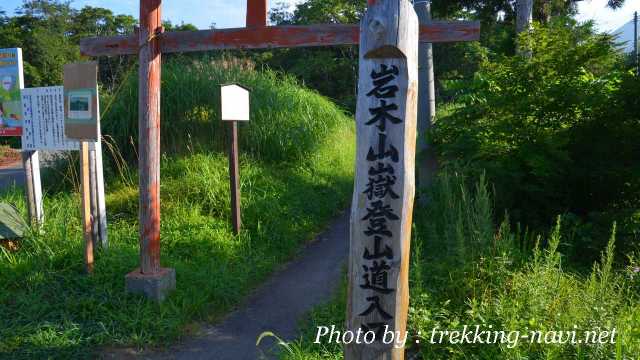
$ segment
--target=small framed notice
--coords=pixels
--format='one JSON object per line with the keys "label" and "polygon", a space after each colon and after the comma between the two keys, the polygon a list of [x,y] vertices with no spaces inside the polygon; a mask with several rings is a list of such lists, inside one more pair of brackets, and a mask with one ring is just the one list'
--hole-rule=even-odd
{"label": "small framed notice", "polygon": [[22,90],[22,112],[24,116],[24,122],[22,134],[22,149],[31,151],[44,150],[79,150],[79,142],[66,138],[64,128],[64,91],[62,86],[56,86],[54,87],[28,88]]}
{"label": "small framed notice", "polygon": [[250,93],[249,89],[237,84],[221,85],[221,121],[250,121]]}
{"label": "small framed notice", "polygon": [[65,124],[65,135],[70,139],[89,141],[97,141],[100,135],[99,100],[97,82],[97,74],[98,68],[96,62],[79,63],[68,64],[64,66],[64,90],[65,98],[64,102]]}

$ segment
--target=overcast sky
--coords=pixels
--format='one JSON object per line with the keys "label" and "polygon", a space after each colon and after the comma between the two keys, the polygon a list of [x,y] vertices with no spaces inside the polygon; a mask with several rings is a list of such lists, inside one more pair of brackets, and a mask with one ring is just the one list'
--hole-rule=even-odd
{"label": "overcast sky", "polygon": [[[163,17],[177,24],[181,22],[191,23],[200,28],[209,28],[214,22],[218,28],[241,27],[245,26],[246,0],[164,0],[163,5]],[[626,0],[626,5],[621,9],[614,11],[606,8],[606,0],[584,0],[579,3],[580,14],[578,19],[582,20],[595,19],[601,31],[614,31],[632,19],[634,10],[640,10],[640,0]],[[123,13],[138,16],[138,1],[130,0],[75,0],[71,3],[76,7],[88,5],[107,8],[118,14]],[[22,0],[2,0],[0,8],[10,14],[22,4]],[[305,0],[270,0],[271,7],[277,3],[282,2],[292,5]]]}

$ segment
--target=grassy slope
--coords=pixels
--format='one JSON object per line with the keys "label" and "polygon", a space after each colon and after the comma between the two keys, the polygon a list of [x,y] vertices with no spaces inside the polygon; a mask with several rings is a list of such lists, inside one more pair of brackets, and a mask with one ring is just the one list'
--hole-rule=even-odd
{"label": "grassy slope", "polygon": [[[640,281],[637,255],[633,255],[629,269],[611,269],[611,248],[587,278],[567,269],[556,249],[562,238],[557,230],[552,233],[544,250],[525,256],[517,245],[530,235],[519,234],[504,225],[496,231],[492,222],[491,200],[483,183],[471,191],[459,174],[444,173],[434,187],[430,209],[418,208],[416,212],[410,274],[411,298],[409,324],[411,353],[420,353],[422,359],[635,359],[640,356]],[[506,345],[429,344],[432,329],[462,330],[463,325],[479,325],[485,330],[490,324],[494,329],[515,330],[573,330],[575,324],[580,331],[617,328],[616,345],[550,345],[521,343],[512,349]],[[340,346],[333,344],[314,344],[317,326],[332,326],[342,329],[344,323],[345,295],[345,291],[332,302],[319,307],[311,313],[303,337],[283,350],[281,358],[288,360],[343,359]]]}
{"label": "grassy slope", "polygon": [[[177,289],[161,306],[124,293],[124,275],[138,266],[137,193],[135,174],[114,166],[108,173],[109,251],[98,253],[94,276],[83,276],[83,267],[78,194],[72,191],[54,191],[45,198],[46,223],[42,233],[27,236],[19,253],[0,253],[0,358],[72,358],[93,357],[92,350],[104,346],[164,344],[194,329],[193,320],[214,321],[235,306],[276,268],[295,255],[297,249],[347,204],[352,185],[354,138],[352,121],[327,100],[271,73],[239,69],[238,65],[203,62],[176,60],[163,67],[164,87],[168,96],[182,89],[182,101],[167,99],[163,107],[164,133],[162,172],[162,263],[177,270]],[[238,80],[254,89],[253,122],[241,126],[241,180],[244,232],[235,238],[229,224],[227,157],[221,152],[223,135],[219,132],[215,100],[217,84]],[[135,104],[135,83],[131,81],[111,108],[104,125],[110,142],[118,144],[125,158],[136,154],[126,149],[129,130],[135,128],[136,113],[129,108]],[[0,196],[0,200],[17,204],[25,212],[21,192],[14,190]]]}

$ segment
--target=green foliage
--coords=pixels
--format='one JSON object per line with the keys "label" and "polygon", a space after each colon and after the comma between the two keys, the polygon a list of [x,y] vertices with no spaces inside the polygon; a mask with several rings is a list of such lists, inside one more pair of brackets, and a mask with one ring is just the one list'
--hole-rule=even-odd
{"label": "green foliage", "polygon": [[[299,161],[309,157],[323,140],[328,137],[336,126],[344,122],[345,115],[328,100],[307,89],[299,87],[291,77],[268,70],[258,72],[253,70],[254,65],[248,61],[225,57],[213,58],[205,56],[199,59],[184,57],[174,57],[163,63],[162,105],[162,152],[168,154],[185,153],[203,150],[226,151],[227,127],[219,119],[220,84],[237,82],[251,89],[251,122],[240,126],[239,142],[242,149],[258,159],[278,162],[287,161]],[[105,132],[113,138],[126,159],[135,161],[137,145],[138,122],[137,77],[132,72],[116,101],[105,114],[103,124]]]}
{"label": "green foliage", "polygon": [[640,148],[636,139],[640,136],[639,97],[640,81],[621,67],[621,59],[610,36],[594,34],[591,25],[576,25],[572,20],[562,19],[547,27],[536,26],[530,35],[524,34],[519,43],[528,44],[532,56],[518,55],[485,61],[472,82],[461,81],[448,83],[449,89],[457,91],[459,104],[451,114],[439,118],[437,127],[432,136],[444,160],[463,160],[479,171],[486,170],[490,180],[498,189],[498,204],[500,209],[509,209],[515,219],[536,226],[547,224],[554,215],[568,211],[584,216],[592,212],[633,207],[640,197],[640,167],[635,159]]}
{"label": "green foliage", "polygon": [[[128,15],[117,15],[108,9],[88,6],[78,9],[71,7],[71,2],[55,0],[30,0],[24,2],[15,16],[10,17],[0,14],[0,48],[19,47],[23,49],[25,81],[27,87],[53,86],[62,84],[63,64],[80,61],[79,44],[80,39],[95,36],[126,35],[132,33],[138,20]],[[115,83],[132,61],[122,56],[99,59],[101,79],[109,88]]]}
{"label": "green foliage", "polygon": [[[465,178],[459,171],[452,174],[445,171],[431,190],[433,202],[428,209],[417,214],[416,220],[421,258],[414,260],[414,271],[421,271],[428,285],[414,290],[410,315],[413,334],[421,332],[419,351],[424,359],[438,358],[519,359],[539,358],[552,359],[580,358],[599,359],[621,358],[637,353],[640,343],[633,339],[633,328],[640,324],[626,322],[630,313],[637,312],[638,293],[628,290],[625,274],[612,269],[615,229],[601,261],[596,263],[590,275],[585,277],[569,272],[558,250],[562,240],[560,219],[546,240],[518,230],[511,230],[506,220],[496,232],[492,230],[492,214],[484,209],[491,209],[491,200],[481,178],[474,191],[470,191]],[[499,330],[527,332],[531,331],[576,330],[579,337],[583,331],[616,329],[619,335],[617,345],[607,344],[601,345],[541,344],[524,340],[511,349],[508,345],[429,343],[432,329],[460,329],[463,325],[489,327]],[[522,249],[525,243],[537,243],[532,257],[524,257]]]}
{"label": "green foliage", "polygon": [[[608,239],[608,246],[587,276],[580,275],[569,270],[559,249],[562,241],[560,218],[546,239],[521,230],[510,228],[508,218],[496,231],[493,224],[492,200],[483,178],[474,183],[459,167],[442,170],[429,192],[430,204],[425,208],[418,208],[415,214],[410,273],[411,294],[408,329],[409,335],[407,357],[419,359],[633,359],[640,351],[640,289],[638,285],[640,270],[637,253],[631,256],[631,264],[625,271],[612,268],[616,235],[615,225]],[[576,331],[576,339],[583,339],[584,331],[616,330],[615,344],[542,344],[522,338],[516,347],[506,344],[455,344],[445,340],[440,344],[437,335],[431,344],[432,330],[462,330],[465,325],[488,330],[520,331],[521,336],[533,331]],[[340,298],[315,310],[301,339],[289,345],[295,350],[281,354],[282,359],[342,359],[342,349],[334,344],[314,344],[316,327],[334,325],[341,330],[344,323],[344,293]],[[536,244],[532,256],[523,251],[527,244]]]}
{"label": "green foliage", "polygon": [[[135,167],[120,161],[107,178],[107,209],[109,217],[109,250],[97,252],[94,275],[84,275],[82,236],[78,191],[49,192],[44,198],[45,222],[42,232],[32,232],[21,241],[19,252],[0,252],[0,358],[22,359],[43,358],[75,359],[100,357],[100,349],[106,346],[163,346],[197,329],[193,321],[215,321],[235,307],[276,268],[296,254],[301,245],[316,234],[347,204],[352,184],[355,143],[352,120],[325,99],[288,81],[276,79],[272,72],[261,73],[237,68],[222,70],[209,63],[173,62],[166,67],[164,81],[165,93],[180,97],[166,102],[180,108],[163,107],[163,117],[172,127],[163,134],[178,151],[165,151],[161,165],[162,254],[163,266],[176,268],[178,287],[163,304],[158,305],[124,292],[123,276],[139,265],[138,240],[138,192]],[[234,236],[230,225],[228,167],[227,155],[215,146],[223,137],[212,130],[218,126],[218,117],[198,114],[217,114],[218,108],[214,101],[217,84],[223,80],[237,80],[253,87],[254,116],[251,122],[243,125],[240,137],[254,142],[242,142],[240,163],[243,219],[244,226],[240,236]],[[0,201],[17,204],[24,216],[26,211],[22,192],[17,188],[0,195]],[[117,127],[107,122],[103,131],[109,146],[126,137],[111,133]],[[115,99],[114,108],[127,108],[131,95],[123,91]],[[128,129],[136,126],[137,116],[124,117],[118,124]],[[76,161],[63,173],[73,180]],[[294,150],[291,142],[299,142],[300,150]],[[121,160],[115,147],[112,154]],[[52,180],[62,183],[60,175]],[[176,144],[189,145],[184,150]]]}
{"label": "green foliage", "polygon": [[[356,47],[350,46],[338,47],[285,49],[263,52],[253,57],[257,63],[266,65],[273,68],[285,71],[299,79],[302,83],[315,89],[351,112],[355,112],[358,52]],[[358,23],[366,7],[366,0],[310,0],[297,5],[293,14],[288,11],[288,4],[282,2],[270,13],[271,21],[279,25],[294,24],[298,25],[321,24],[351,24]]]}

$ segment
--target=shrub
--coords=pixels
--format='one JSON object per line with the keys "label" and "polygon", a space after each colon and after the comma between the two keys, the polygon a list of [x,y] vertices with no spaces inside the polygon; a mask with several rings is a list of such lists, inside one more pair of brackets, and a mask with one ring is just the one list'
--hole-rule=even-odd
{"label": "shrub", "polygon": [[461,160],[475,168],[477,172],[486,171],[488,178],[498,189],[498,209],[509,209],[514,219],[539,227],[547,226],[556,214],[568,212],[583,216],[595,211],[603,211],[637,206],[640,195],[640,164],[635,160],[640,152],[640,144],[636,140],[640,134],[640,80],[624,70],[622,58],[610,36],[595,34],[590,24],[578,25],[572,20],[556,19],[548,27],[536,26],[530,34],[524,34],[520,42],[530,44],[532,56],[518,55],[484,62],[472,82],[449,82],[449,89],[458,90],[459,103],[449,115],[440,118],[432,136],[444,161]]}
{"label": "shrub", "polygon": [[[268,70],[255,71],[251,62],[226,58],[173,56],[165,60],[162,69],[161,129],[162,153],[181,154],[200,150],[226,151],[225,143],[227,130],[220,120],[220,84],[236,82],[251,89],[251,124],[239,126],[239,140],[242,151],[262,160],[277,162],[286,161],[294,162],[303,159],[314,151],[319,143],[328,136],[330,131],[345,118],[345,114],[327,99],[308,89],[298,86],[293,78]],[[103,132],[111,136],[127,160],[135,160],[137,151],[138,117],[137,76],[129,76],[105,116],[103,123]]]}

